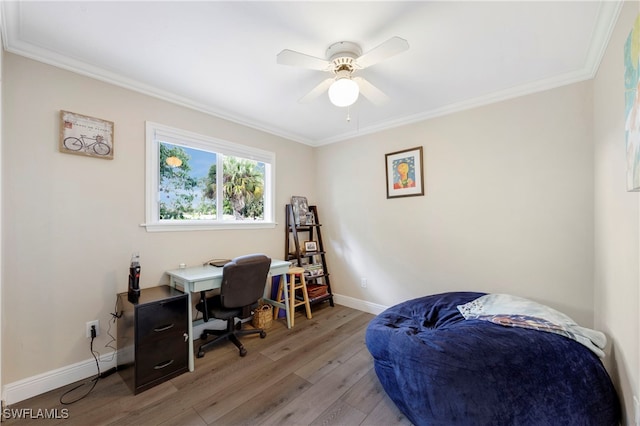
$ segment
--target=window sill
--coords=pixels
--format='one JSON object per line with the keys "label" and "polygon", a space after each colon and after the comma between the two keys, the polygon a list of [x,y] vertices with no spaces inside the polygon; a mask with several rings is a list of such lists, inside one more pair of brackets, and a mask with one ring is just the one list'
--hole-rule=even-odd
{"label": "window sill", "polygon": [[275,222],[231,222],[215,223],[209,222],[205,223],[199,222],[194,222],[184,221],[186,222],[174,223],[165,223],[161,222],[151,223],[144,223],[139,226],[146,227],[147,232],[162,232],[185,231],[200,231],[223,230],[244,230],[267,229],[275,228],[276,224]]}

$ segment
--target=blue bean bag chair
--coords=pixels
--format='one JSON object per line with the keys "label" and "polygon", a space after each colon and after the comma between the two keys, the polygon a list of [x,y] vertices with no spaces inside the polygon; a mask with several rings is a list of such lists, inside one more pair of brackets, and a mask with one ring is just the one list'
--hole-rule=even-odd
{"label": "blue bean bag chair", "polygon": [[505,326],[481,319],[465,319],[457,307],[477,299],[485,293],[454,292],[428,296],[408,301],[389,308],[371,321],[366,332],[366,345],[374,360],[375,371],[385,391],[407,418],[415,425],[492,425],[557,425],[596,426],[618,425],[620,420],[620,408],[616,391],[598,355],[584,345],[563,335],[526,328]]}

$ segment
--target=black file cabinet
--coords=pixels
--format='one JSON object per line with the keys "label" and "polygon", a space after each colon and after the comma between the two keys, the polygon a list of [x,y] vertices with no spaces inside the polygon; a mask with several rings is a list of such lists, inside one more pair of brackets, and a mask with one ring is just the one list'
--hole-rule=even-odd
{"label": "black file cabinet", "polygon": [[127,293],[119,293],[118,298],[122,314],[117,323],[118,369],[119,373],[135,395],[141,392],[188,371],[188,318],[187,295],[169,286],[159,286],[141,290],[137,303],[129,302]]}

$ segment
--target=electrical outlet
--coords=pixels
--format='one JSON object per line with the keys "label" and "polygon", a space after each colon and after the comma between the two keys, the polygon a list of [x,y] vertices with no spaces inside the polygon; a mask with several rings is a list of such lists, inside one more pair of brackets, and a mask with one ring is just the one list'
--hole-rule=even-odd
{"label": "electrical outlet", "polygon": [[367,288],[368,283],[367,278],[363,277],[361,279],[361,287],[363,288]]}
{"label": "electrical outlet", "polygon": [[91,338],[91,330],[92,326],[95,326],[96,334],[96,338],[99,334],[99,320],[93,320],[95,321],[90,321],[86,323],[86,336],[87,338]]}

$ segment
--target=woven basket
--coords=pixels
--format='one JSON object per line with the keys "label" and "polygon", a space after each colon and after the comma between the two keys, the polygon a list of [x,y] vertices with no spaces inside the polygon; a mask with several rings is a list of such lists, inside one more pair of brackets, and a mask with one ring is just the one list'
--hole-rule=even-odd
{"label": "woven basket", "polygon": [[267,329],[271,327],[273,318],[272,309],[271,305],[267,304],[261,304],[254,312],[252,321],[252,325],[256,328]]}

